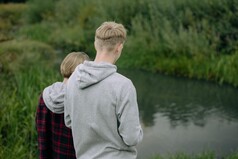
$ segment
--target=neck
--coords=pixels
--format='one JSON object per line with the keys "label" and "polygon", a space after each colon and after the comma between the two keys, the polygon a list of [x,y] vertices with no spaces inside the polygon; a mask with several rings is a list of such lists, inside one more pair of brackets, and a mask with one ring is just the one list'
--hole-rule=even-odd
{"label": "neck", "polygon": [[64,78],[63,81],[64,84],[66,84],[68,80],[68,78]]}
{"label": "neck", "polygon": [[115,56],[115,53],[111,52],[110,53],[108,52],[97,52],[96,56],[94,61],[97,62],[105,62],[113,64],[115,64],[116,60],[117,60]]}

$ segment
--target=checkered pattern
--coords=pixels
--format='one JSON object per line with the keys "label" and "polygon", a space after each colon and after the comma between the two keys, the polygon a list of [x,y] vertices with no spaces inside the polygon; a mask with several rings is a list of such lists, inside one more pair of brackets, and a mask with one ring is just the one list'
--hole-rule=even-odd
{"label": "checkered pattern", "polygon": [[39,159],[74,159],[76,158],[74,149],[71,129],[67,128],[64,123],[64,114],[57,114],[53,113],[47,108],[41,95],[39,100],[39,104],[37,109],[36,118],[36,125],[38,136],[38,141]]}

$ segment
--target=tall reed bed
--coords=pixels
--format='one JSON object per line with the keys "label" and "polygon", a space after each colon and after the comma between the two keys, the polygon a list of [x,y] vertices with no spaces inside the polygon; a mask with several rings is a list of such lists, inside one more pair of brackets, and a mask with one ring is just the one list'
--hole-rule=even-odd
{"label": "tall reed bed", "polygon": [[16,159],[14,158],[24,159],[28,158],[33,159],[37,158],[37,144],[35,122],[35,114],[39,96],[44,87],[59,79],[59,75],[55,68],[56,59],[56,52],[52,47],[44,43],[38,41],[18,39],[15,36],[15,40],[7,40],[0,43],[0,98],[1,96],[0,105],[0,158],[7,159]]}
{"label": "tall reed bed", "polygon": [[[130,1],[124,0],[118,1],[100,0],[96,1],[90,0],[71,0],[70,2],[66,0],[43,0],[39,2],[35,0],[28,3],[29,6],[24,18],[28,21],[28,25],[20,29],[18,36],[47,43],[53,46],[54,48],[63,50],[63,52],[69,52],[73,50],[83,50],[93,57],[95,52],[93,44],[95,30],[102,22],[110,20],[116,21],[125,25],[128,30],[128,39],[125,45],[124,53],[118,64],[122,67],[130,67],[152,71],[176,75],[213,80],[221,83],[226,82],[238,87],[237,77],[236,76],[238,69],[233,59],[237,58],[238,44],[238,1],[234,0],[192,0],[160,0],[146,0]],[[224,70],[229,70],[229,78],[224,74]]]}
{"label": "tall reed bed", "polygon": [[26,158],[33,159],[37,158],[37,143],[35,121],[35,115],[39,96],[42,91],[44,87],[58,80],[61,80],[59,74],[55,70],[43,67],[39,67],[36,65],[29,68],[14,74],[6,76],[1,75],[0,79],[6,81],[1,86],[0,95],[1,93],[0,114],[1,118],[0,127],[0,158],[7,158],[11,159],[15,158],[24,159]]}

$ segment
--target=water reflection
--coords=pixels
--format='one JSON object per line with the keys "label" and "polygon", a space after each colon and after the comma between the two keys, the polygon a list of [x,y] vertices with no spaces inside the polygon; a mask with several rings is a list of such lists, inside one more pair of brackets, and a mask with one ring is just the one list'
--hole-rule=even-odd
{"label": "water reflection", "polygon": [[[139,71],[130,71],[120,70],[118,71],[130,78],[133,82],[137,90],[140,113],[142,121],[145,127],[145,137],[142,144],[139,147],[139,157],[144,158],[141,156],[150,156],[157,153],[173,153],[180,151],[188,153],[196,152],[200,152],[203,150],[212,150],[216,152],[220,155],[223,155],[230,152],[230,151],[238,148],[238,141],[237,137],[238,131],[238,89],[227,86],[220,86],[213,83],[171,77]],[[184,148],[180,148],[182,144]],[[185,137],[190,137],[189,140]],[[175,140],[178,143],[174,143]],[[166,137],[167,141],[164,140]]]}
{"label": "water reflection", "polygon": [[188,124],[188,122],[192,122],[198,126],[204,126],[206,121],[206,117],[211,115],[215,113],[220,116],[228,120],[238,120],[238,100],[237,96],[238,94],[238,90],[227,86],[219,86],[212,83],[198,81],[185,79],[181,78],[175,78],[156,74],[152,74],[147,72],[137,71],[120,71],[132,80],[136,87],[138,95],[138,101],[140,109],[143,122],[147,126],[154,126],[154,115],[157,111],[169,118],[171,122],[171,126],[175,126],[179,124]]}

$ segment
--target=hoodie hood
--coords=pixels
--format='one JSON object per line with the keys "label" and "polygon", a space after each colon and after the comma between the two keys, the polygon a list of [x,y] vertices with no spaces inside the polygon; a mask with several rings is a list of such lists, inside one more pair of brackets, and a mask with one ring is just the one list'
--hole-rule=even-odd
{"label": "hoodie hood", "polygon": [[52,85],[44,89],[43,93],[43,97],[45,104],[49,110],[50,109],[53,113],[61,114],[64,113],[64,103],[65,89],[66,87],[64,83],[62,82],[57,82]]}
{"label": "hoodie hood", "polygon": [[111,75],[117,71],[117,67],[114,65],[109,63],[103,62],[98,63],[91,61],[86,61],[82,64],[81,64],[75,69],[76,77],[79,82],[78,84],[81,89],[88,87],[101,81],[107,77]]}

